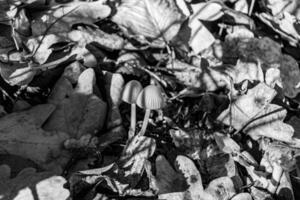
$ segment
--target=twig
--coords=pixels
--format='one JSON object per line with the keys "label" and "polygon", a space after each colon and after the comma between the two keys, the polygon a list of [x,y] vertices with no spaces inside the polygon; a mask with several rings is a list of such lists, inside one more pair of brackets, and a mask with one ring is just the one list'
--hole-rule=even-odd
{"label": "twig", "polygon": [[236,135],[237,134],[244,129],[250,124],[256,120],[260,119],[264,117],[268,116],[277,112],[279,112],[285,109],[283,108],[279,108],[275,110],[270,112],[270,113],[265,114],[261,116],[257,116],[260,114],[266,109],[267,105],[269,105],[269,103],[267,104],[261,108],[257,114],[249,119],[242,127],[235,131],[233,135]]}
{"label": "twig", "polygon": [[252,14],[252,12],[255,4],[255,0],[251,0],[251,2],[248,14],[250,17]]}

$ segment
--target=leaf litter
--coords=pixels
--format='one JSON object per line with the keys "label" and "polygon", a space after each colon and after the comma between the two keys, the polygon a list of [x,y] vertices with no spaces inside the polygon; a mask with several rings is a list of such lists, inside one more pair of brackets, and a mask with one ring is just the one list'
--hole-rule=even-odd
{"label": "leaf litter", "polygon": [[11,1],[0,1],[0,103],[0,199],[15,200],[20,199],[59,200],[82,199],[87,200],[104,199],[233,200],[299,199],[300,168],[299,105],[300,72],[299,68],[300,34],[299,23],[300,4],[296,1],[277,0],[247,1],[218,0],[200,1],[178,0],[132,0],[60,1],[15,0]]}

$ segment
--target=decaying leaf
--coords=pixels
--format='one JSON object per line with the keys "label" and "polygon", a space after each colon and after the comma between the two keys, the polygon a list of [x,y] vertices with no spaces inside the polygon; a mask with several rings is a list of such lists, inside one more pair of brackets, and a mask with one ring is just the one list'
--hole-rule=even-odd
{"label": "decaying leaf", "polygon": [[32,27],[32,34],[35,36],[39,36],[45,34],[46,30],[48,34],[54,33],[55,34],[63,32],[70,32],[72,25],[80,23],[91,24],[97,21],[105,18],[109,16],[111,12],[111,8],[107,5],[105,5],[106,0],[101,0],[94,2],[72,2],[72,4],[63,5],[63,6],[54,7],[46,11],[40,12],[42,13],[37,14],[32,22],[31,29]]}
{"label": "decaying leaf", "polygon": [[0,73],[4,80],[11,85],[18,85],[22,86],[23,85],[28,85],[32,80],[36,73],[36,71],[33,71],[31,66],[29,66],[25,63],[20,64],[18,63],[14,63],[12,64],[0,62]]}
{"label": "decaying leaf", "polygon": [[177,60],[173,60],[175,61],[169,63],[167,66],[168,69],[173,72],[173,73],[176,77],[178,81],[179,82],[188,87],[201,89],[204,90],[209,91],[213,91],[219,88],[224,87],[231,84],[229,82],[229,77],[224,72],[224,71],[220,70],[219,71],[217,67],[206,67],[198,68],[194,66],[185,63]]}
{"label": "decaying leaf", "polygon": [[41,64],[45,63],[52,52],[52,50],[50,47],[54,44],[60,42],[65,41],[65,38],[60,37],[57,35],[53,34],[49,34],[45,36],[41,36],[34,38],[30,38],[27,42],[26,44],[28,49],[30,50],[33,55],[34,53],[34,60],[40,64]]}
{"label": "decaying leaf", "polygon": [[[155,140],[147,137],[141,136],[135,136],[126,146],[123,152],[121,159],[115,163],[105,167],[101,168],[78,172],[72,176],[70,181],[71,185],[71,189],[76,189],[78,190],[73,192],[79,192],[85,189],[85,187],[89,188],[94,186],[106,188],[121,195],[133,195],[135,196],[143,194],[153,195],[153,193],[143,191],[138,189],[134,189],[137,184],[141,178],[145,163],[148,158],[152,156],[155,150],[156,146]],[[77,188],[81,185],[81,188]]]}
{"label": "decaying leaf", "polygon": [[191,13],[188,13],[189,18],[188,19],[188,23],[182,25],[185,27],[181,29],[179,34],[185,35],[179,39],[185,38],[189,45],[196,54],[204,50],[210,46],[216,41],[213,35],[205,26],[200,20],[207,21],[214,21],[218,19],[223,16],[224,12],[221,10],[225,7],[221,2],[215,1],[210,2],[191,4],[190,7]]}
{"label": "decaying leaf", "polygon": [[242,38],[230,39],[226,40],[223,44],[223,60],[227,61],[240,59],[243,61],[248,61],[257,62],[258,58],[261,61],[263,70],[265,70],[270,67],[276,65],[278,66],[280,62],[282,53],[281,54],[281,49],[280,45],[271,39],[267,37],[261,38]]}
{"label": "decaying leaf", "polygon": [[169,0],[156,0],[152,1],[148,0],[123,0],[117,8],[117,12],[112,18],[113,21],[118,24],[123,31],[130,37],[135,37],[139,40],[144,43],[152,42],[152,45],[157,46],[163,46],[167,43],[171,41],[178,32],[183,21],[185,17],[177,6],[175,1]]}
{"label": "decaying leaf", "polygon": [[229,200],[236,193],[234,184],[231,178],[227,177],[222,177],[215,179],[209,183],[208,187],[204,190],[208,193],[212,195],[213,199],[220,199]]}
{"label": "decaying leaf", "polygon": [[233,83],[240,83],[245,80],[253,81],[257,81],[264,82],[264,75],[259,62],[258,63],[244,62],[240,60],[238,60],[236,65],[232,67],[227,67],[226,70],[227,74],[232,78]]}
{"label": "decaying leaf", "polygon": [[297,1],[293,0],[262,0],[261,3],[263,6],[270,10],[274,17],[275,16],[283,12],[290,12],[290,13],[295,10],[295,7],[297,7]]}
{"label": "decaying leaf", "polygon": [[274,17],[266,13],[257,14],[258,18],[263,22],[270,27],[284,39],[288,41],[292,46],[298,46],[300,38],[300,35],[296,29],[294,25],[296,21],[295,17],[290,14],[286,12]]}
{"label": "decaying leaf", "polygon": [[66,181],[63,177],[57,176],[50,172],[37,172],[32,168],[26,168],[17,175],[17,177],[10,179],[1,179],[0,184],[0,199],[3,200],[34,199],[41,200],[47,199],[50,200],[66,200],[70,197],[70,192],[63,187]]}
{"label": "decaying leaf", "polygon": [[300,92],[300,88],[297,88],[297,87],[300,82],[300,73],[299,66],[296,60],[292,57],[288,55],[283,55],[282,58],[280,66],[280,78],[281,76],[283,89],[285,95],[291,98],[293,98]]}
{"label": "decaying leaf", "polygon": [[[282,78],[281,77],[281,73],[280,69],[276,68],[269,68],[265,73],[265,83],[270,87],[274,88],[275,86],[276,85],[282,88],[283,88]],[[288,90],[287,92],[289,92]]]}
{"label": "decaying leaf", "polygon": [[25,111],[12,113],[0,118],[0,147],[11,154],[13,154],[28,158],[39,164],[44,165],[47,163],[51,162],[61,155],[62,148],[62,144],[69,136],[65,133],[59,131],[53,132],[48,132],[44,131],[41,127],[54,110],[56,106],[49,104],[43,104],[32,107],[31,109]]}
{"label": "decaying leaf", "polygon": [[233,139],[226,135],[216,132],[215,131],[214,136],[215,140],[217,144],[220,149],[221,150],[225,153],[230,154],[235,153],[240,151],[240,147]]}
{"label": "decaying leaf", "polygon": [[158,190],[159,188],[158,194],[163,194],[177,192],[185,191],[186,189],[186,182],[183,176],[177,172],[173,168],[165,157],[160,155],[156,159],[156,164],[155,162],[156,168],[156,174],[155,179]]}
{"label": "decaying leaf", "polygon": [[193,18],[197,18],[198,20],[209,21],[214,21],[218,19],[223,16],[224,12],[223,14],[222,8],[223,10],[225,6],[220,2],[218,1],[211,1],[209,2],[193,4],[191,5],[193,13]]}
{"label": "decaying leaf", "polygon": [[257,139],[261,137],[269,137],[281,141],[292,143],[293,141],[292,137],[294,132],[293,128],[289,125],[282,122],[286,115],[286,111],[279,106],[274,104],[270,104],[271,100],[275,97],[276,91],[262,83],[260,83],[255,87],[248,91],[246,95],[241,96],[230,105],[230,107],[222,113],[217,119],[228,125],[232,125],[235,129],[239,130],[243,128],[244,131],[254,139],[258,140]]}
{"label": "decaying leaf", "polygon": [[62,77],[57,83],[50,98],[49,97],[49,102],[57,105],[57,107],[44,126],[45,130],[59,131],[63,131],[69,135],[74,138],[79,138],[83,135],[88,134],[94,135],[97,131],[101,130],[104,125],[106,114],[107,106],[105,102],[94,94],[93,93],[93,88],[95,85],[95,74],[94,70],[90,68],[82,72],[78,78],[77,86],[73,89],[71,84],[67,78]]}
{"label": "decaying leaf", "polygon": [[105,76],[104,76],[106,84],[105,83],[106,94],[109,98],[108,99],[108,103],[110,108],[108,112],[107,121],[107,127],[108,129],[116,127],[120,125],[121,125],[122,121],[121,115],[118,107],[122,101],[121,97],[125,81],[124,80],[121,74],[117,73],[115,73],[105,72]]}

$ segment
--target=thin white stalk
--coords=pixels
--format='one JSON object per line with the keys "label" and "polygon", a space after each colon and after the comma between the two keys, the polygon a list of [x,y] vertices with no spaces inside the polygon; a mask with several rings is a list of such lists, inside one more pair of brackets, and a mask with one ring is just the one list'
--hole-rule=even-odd
{"label": "thin white stalk", "polygon": [[140,131],[139,135],[142,136],[145,134],[146,130],[148,124],[151,111],[150,109],[146,109],[146,112],[145,113],[143,122],[141,131]]}
{"label": "thin white stalk", "polygon": [[133,132],[134,133],[135,133],[136,125],[136,104],[131,104],[131,116],[130,127]]}

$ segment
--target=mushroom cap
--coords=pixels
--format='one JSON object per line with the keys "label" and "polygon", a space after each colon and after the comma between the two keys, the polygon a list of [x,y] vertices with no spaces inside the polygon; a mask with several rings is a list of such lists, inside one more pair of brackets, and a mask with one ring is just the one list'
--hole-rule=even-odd
{"label": "mushroom cap", "polygon": [[139,107],[146,109],[154,110],[161,109],[164,105],[164,99],[162,95],[162,92],[160,88],[154,85],[149,85],[142,90],[139,95],[136,102]]}
{"label": "mushroom cap", "polygon": [[135,80],[130,80],[125,86],[122,93],[122,100],[127,103],[131,104],[135,104],[139,94],[142,90],[143,88],[140,82]]}

